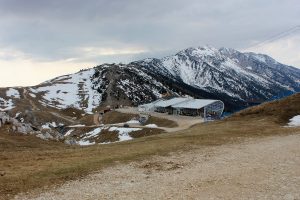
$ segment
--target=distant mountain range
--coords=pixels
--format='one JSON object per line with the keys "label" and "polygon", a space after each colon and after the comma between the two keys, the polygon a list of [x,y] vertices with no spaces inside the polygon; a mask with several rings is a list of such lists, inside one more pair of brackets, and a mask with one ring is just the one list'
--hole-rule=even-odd
{"label": "distant mountain range", "polygon": [[177,54],[160,59],[147,59],[135,62],[133,63],[148,74],[152,74],[165,79],[169,79],[179,83],[183,83],[189,86],[188,88],[192,87],[193,95],[200,98],[215,98],[223,100],[227,104],[227,108],[238,109],[254,103],[259,103],[276,98],[282,97],[300,91],[300,69],[282,64],[276,61],[267,55],[251,53],[242,53],[233,49],[226,48],[216,49],[212,47],[199,47],[197,48],[189,48],[179,52]]}
{"label": "distant mountain range", "polygon": [[91,113],[106,106],[135,105],[150,102],[166,95],[172,96],[189,95],[196,98],[217,99],[222,100],[225,104],[226,110],[232,112],[256,104],[273,99],[283,97],[300,91],[300,69],[279,63],[267,55],[251,53],[242,53],[233,49],[225,48],[218,49],[206,46],[205,47],[189,48],[181,51],[174,55],[165,57],[161,59],[150,58],[125,64],[105,64],[73,74],[61,76],[32,87],[16,88],[0,88],[0,111],[5,111],[31,109],[40,109],[45,108],[49,109],[62,110],[70,108],[80,110],[87,113]]}

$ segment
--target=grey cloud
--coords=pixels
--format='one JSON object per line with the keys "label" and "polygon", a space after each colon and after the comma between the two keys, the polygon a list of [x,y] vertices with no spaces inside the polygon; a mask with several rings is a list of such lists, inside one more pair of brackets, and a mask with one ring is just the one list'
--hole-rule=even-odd
{"label": "grey cloud", "polygon": [[[49,60],[65,59],[74,57],[84,60],[119,62],[121,58],[125,61],[137,58],[155,56],[159,57],[186,47],[208,44],[218,47],[224,46],[242,49],[248,47],[255,41],[261,41],[269,36],[299,24],[300,12],[300,5],[298,0],[226,0],[191,0],[187,1],[179,0],[94,0],[85,1],[79,0],[0,0],[0,47],[8,47],[17,49],[36,59]],[[140,47],[149,50],[148,52],[130,55],[89,57],[83,58],[77,48],[89,46],[94,47],[113,48]]]}

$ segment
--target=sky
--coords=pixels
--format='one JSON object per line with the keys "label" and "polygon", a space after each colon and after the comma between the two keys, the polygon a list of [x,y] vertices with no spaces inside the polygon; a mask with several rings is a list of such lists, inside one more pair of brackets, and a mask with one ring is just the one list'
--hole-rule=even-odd
{"label": "sky", "polygon": [[228,47],[243,51],[250,51],[267,54],[271,56],[280,62],[300,68],[300,4],[298,0],[178,0],[59,0],[0,0],[0,87],[34,85],[57,76],[75,72],[81,69],[95,66],[104,63],[124,63],[149,57],[161,57],[174,54],[184,48],[208,45],[216,47]]}

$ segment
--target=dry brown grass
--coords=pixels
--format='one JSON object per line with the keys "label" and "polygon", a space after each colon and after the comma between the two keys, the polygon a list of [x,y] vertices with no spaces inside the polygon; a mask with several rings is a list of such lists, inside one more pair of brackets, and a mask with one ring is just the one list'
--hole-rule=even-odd
{"label": "dry brown grass", "polygon": [[82,117],[78,120],[79,125],[80,124],[83,124],[87,126],[94,125],[95,125],[94,122],[94,116],[92,115],[86,115]]}
{"label": "dry brown grass", "polygon": [[[98,136],[91,138],[91,139],[97,143],[107,143],[119,141],[118,132],[119,131],[110,131],[107,129],[102,129],[100,134],[98,134]],[[143,130],[134,131],[128,134],[134,138],[138,138],[148,136],[160,134],[164,133],[165,131],[160,129],[146,128],[141,129]],[[92,131],[97,127],[80,127],[75,129],[74,129],[69,137],[72,137],[78,140],[87,135],[85,134]]]}
{"label": "dry brown grass", "polygon": [[85,112],[81,110],[79,110],[75,108],[69,107],[70,108],[62,109],[60,112],[61,114],[72,117],[76,117],[78,119],[82,117],[82,114],[86,113]]}
{"label": "dry brown grass", "polygon": [[[106,124],[122,123],[130,120],[138,116],[137,114],[133,114],[123,113],[115,111],[112,111],[104,114],[103,123]],[[171,128],[178,127],[178,125],[177,123],[173,121],[168,119],[160,118],[154,116],[150,116],[146,124],[155,124],[160,127],[166,127]]]}
{"label": "dry brown grass", "polygon": [[150,116],[146,124],[155,124],[160,127],[164,127],[171,128],[178,127],[178,124],[175,122],[174,121],[162,118],[154,117],[155,116]]}
{"label": "dry brown grass", "polygon": [[[287,107],[290,102],[297,103],[300,95],[296,95],[284,103],[278,102],[274,102],[246,110],[245,113],[240,112],[232,117],[222,121],[200,124],[186,130],[175,133],[168,133],[139,138],[131,141],[116,143],[105,145],[97,145],[89,147],[75,147],[65,146],[59,143],[42,141],[32,136],[22,136],[10,135],[4,130],[0,130],[0,169],[5,175],[0,177],[0,199],[7,199],[16,193],[32,190],[36,188],[40,190],[44,187],[51,186],[86,175],[94,171],[113,164],[147,158],[149,156],[158,154],[163,155],[170,152],[188,150],[194,148],[199,148],[209,145],[223,145],[223,144],[240,142],[248,138],[269,136],[273,135],[300,134],[300,128],[284,128],[279,122],[284,119],[286,115],[280,111],[279,106],[285,106],[289,111],[288,117],[300,112],[300,108],[297,106]],[[116,116],[115,123],[119,122],[120,118]],[[295,111],[290,111],[293,107]],[[274,108],[268,108],[269,105]]]}
{"label": "dry brown grass", "polygon": [[71,123],[63,118],[59,118],[56,116],[48,112],[38,111],[33,111],[32,114],[35,117],[36,121],[37,124],[45,124],[47,122],[56,122],[57,124],[62,123],[66,125],[70,125]]}
{"label": "dry brown grass", "polygon": [[276,122],[282,124],[280,125],[286,124],[289,120],[292,117],[300,114],[300,93],[296,94],[288,97],[281,100],[277,100],[270,102],[264,103],[258,106],[252,107],[237,113],[232,116],[232,119],[243,117],[258,117],[267,116],[274,119],[275,121]]}
{"label": "dry brown grass", "polygon": [[103,119],[103,123],[106,124],[110,124],[121,123],[131,120],[133,118],[138,116],[139,115],[131,114],[122,113],[114,111],[110,111],[110,112],[105,113]]}
{"label": "dry brown grass", "polygon": [[83,133],[87,133],[94,130],[96,128],[94,127],[79,127],[75,128],[69,128],[69,130],[71,129],[75,130],[70,134],[72,137],[80,138],[80,137]]}
{"label": "dry brown grass", "polygon": [[149,136],[161,134],[165,132],[164,130],[153,128],[143,128],[142,130],[130,132],[129,135],[134,138],[137,138]]}
{"label": "dry brown grass", "polygon": [[11,195],[21,192],[62,183],[65,181],[80,177],[109,165],[113,165],[116,161],[121,162],[128,162],[133,160],[142,159],[154,154],[165,154],[172,151],[183,150],[187,150],[193,148],[200,148],[207,145],[221,145],[227,143],[239,142],[246,138],[273,135],[294,133],[300,129],[292,128],[283,128],[267,118],[258,118],[254,120],[236,120],[203,124],[197,125],[190,129],[176,133],[172,133],[156,135],[136,139],[132,141],[103,145],[97,145],[89,147],[74,147],[66,146],[53,142],[45,142],[31,136],[13,136],[1,132],[0,159],[1,157],[0,166],[1,171],[5,172],[5,175],[0,177],[0,190],[1,198],[7,198]]}
{"label": "dry brown grass", "polygon": [[106,129],[104,129],[104,131],[103,129],[97,138],[95,138],[96,143],[107,143],[119,141],[118,132],[116,131],[109,131]]}

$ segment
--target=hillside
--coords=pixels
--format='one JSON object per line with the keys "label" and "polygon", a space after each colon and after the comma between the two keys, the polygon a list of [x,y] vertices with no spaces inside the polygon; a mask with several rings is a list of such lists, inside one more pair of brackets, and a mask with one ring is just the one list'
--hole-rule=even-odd
{"label": "hillside", "polygon": [[194,95],[203,96],[207,98],[220,98],[227,106],[234,110],[251,105],[291,94],[300,90],[300,70],[296,68],[281,64],[270,57],[266,55],[251,53],[242,53],[233,49],[224,48],[218,49],[207,46],[204,47],[189,48],[179,52],[174,55],[165,57],[161,59],[147,59],[135,62],[133,63],[150,73],[165,77],[169,79],[176,80],[184,85],[180,87],[185,89],[185,85],[192,86],[194,90]]}
{"label": "hillside", "polygon": [[[37,138],[29,135],[25,136],[21,136],[6,132],[6,129],[0,129],[0,137],[1,141],[0,150],[0,174],[0,197],[6,199],[17,193],[29,191],[36,188],[40,191],[43,186],[47,186],[45,190],[54,185],[62,183],[68,180],[72,180],[82,176],[118,163],[126,163],[136,161],[149,160],[149,155],[167,155],[171,152],[201,151],[197,154],[202,155],[209,147],[216,148],[228,145],[241,144],[238,149],[243,148],[243,142],[248,141],[255,141],[271,136],[282,137],[291,134],[296,134],[300,133],[300,128],[291,128],[282,126],[288,122],[288,120],[281,110],[289,111],[288,118],[300,113],[299,102],[300,100],[298,93],[287,98],[250,108],[235,115],[225,120],[195,125],[189,129],[173,133],[167,133],[140,138],[134,140],[121,143],[115,143],[104,145],[97,145],[89,147],[67,146],[60,143],[45,141],[38,142]],[[208,155],[203,162],[205,162],[214,155]],[[153,166],[161,167],[154,163]],[[151,162],[150,164],[145,166],[152,166]]]}
{"label": "hillside", "polygon": [[[70,144],[79,144],[84,145],[122,141],[142,136],[161,133],[165,131],[182,129],[169,129],[170,127],[158,127],[162,130],[153,130],[149,127],[142,127],[136,124],[134,128],[123,129],[121,126],[131,120],[136,121],[134,116],[125,117],[118,113],[110,119],[111,123],[104,118],[103,123],[108,125],[100,127],[99,112],[107,109],[125,106],[136,106],[143,103],[150,102],[165,96],[176,96],[189,95],[197,98],[214,99],[221,99],[225,104],[225,111],[232,112],[254,105],[300,91],[300,70],[277,62],[269,56],[251,53],[242,53],[232,49],[223,48],[219,49],[207,47],[189,48],[181,51],[174,55],[159,59],[147,59],[126,64],[104,64],[72,74],[61,76],[44,82],[38,85],[30,87],[0,88],[0,110],[9,114],[11,126],[6,128],[12,130],[24,129],[28,130],[25,134],[34,134],[41,138],[58,140]],[[284,122],[295,113],[293,109],[276,113],[279,122]],[[152,118],[153,124],[157,125],[177,123],[171,122],[161,122]],[[267,113],[267,111],[260,111],[250,108],[251,113]],[[114,117],[120,121],[112,122]]]}
{"label": "hillside", "polygon": [[293,117],[297,115],[300,115],[300,93],[297,93],[286,98],[279,100],[275,100],[270,102],[264,103],[260,105],[246,109],[233,115],[229,119],[249,118],[266,117],[272,119],[277,123],[284,125],[285,124]]}
{"label": "hillside", "polygon": [[56,111],[60,112],[66,109],[74,109],[81,114],[85,113],[90,114],[107,106],[116,107],[126,105],[135,106],[144,103],[153,101],[165,95],[173,96],[188,95],[198,98],[219,99],[224,102],[226,111],[232,112],[270,100],[286,96],[296,92],[300,91],[300,70],[296,68],[279,63],[266,55],[250,53],[242,53],[235,50],[226,48],[216,49],[212,47],[189,48],[181,51],[174,55],[159,59],[151,58],[126,64],[105,64],[81,71],[77,73],[61,76],[32,87],[16,88],[0,88],[0,111],[8,111],[13,113],[39,109]]}

